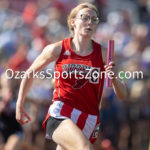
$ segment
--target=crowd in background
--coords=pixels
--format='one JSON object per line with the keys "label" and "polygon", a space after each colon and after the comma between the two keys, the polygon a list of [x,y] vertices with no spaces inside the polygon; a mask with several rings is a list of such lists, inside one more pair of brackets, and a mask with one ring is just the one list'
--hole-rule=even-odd
{"label": "crowd in background", "polygon": [[[7,79],[6,74],[6,69],[11,69],[14,71],[25,71],[41,52],[43,48],[47,45],[63,39],[71,35],[70,34],[67,25],[67,16],[72,8],[85,0],[12,0],[0,0],[0,150],[44,150],[44,133],[41,125],[53,97],[54,83],[54,79],[35,79],[31,88],[27,96],[25,106],[32,118],[32,122],[26,125],[22,126],[17,123],[15,119],[15,107],[20,81],[22,79]],[[107,49],[107,42],[110,38],[115,40],[115,62],[117,66],[117,72],[122,71],[126,72],[129,71],[132,73],[138,71],[142,71],[143,75],[139,76],[137,75],[133,76],[129,79],[125,78],[125,73],[122,73],[123,80],[125,81],[128,88],[128,97],[124,100],[117,99],[111,88],[104,88],[103,99],[100,108],[100,114],[101,124],[100,128],[101,132],[101,137],[100,150],[148,150],[148,146],[150,146],[150,0],[86,0],[96,5],[100,13],[100,23],[93,38],[99,43],[100,43]],[[53,74],[54,68],[54,62],[50,64],[45,69],[50,68]],[[12,72],[8,70],[7,75],[11,76]],[[14,76],[17,76],[17,72],[13,72]],[[49,145],[49,150],[52,145]]]}

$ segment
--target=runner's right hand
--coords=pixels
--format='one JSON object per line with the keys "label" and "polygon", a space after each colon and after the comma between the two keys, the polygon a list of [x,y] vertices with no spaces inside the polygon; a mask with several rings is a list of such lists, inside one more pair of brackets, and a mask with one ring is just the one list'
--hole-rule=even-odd
{"label": "runner's right hand", "polygon": [[31,119],[27,112],[25,110],[23,106],[17,105],[16,106],[16,119],[19,123],[24,124],[25,124],[31,121]]}

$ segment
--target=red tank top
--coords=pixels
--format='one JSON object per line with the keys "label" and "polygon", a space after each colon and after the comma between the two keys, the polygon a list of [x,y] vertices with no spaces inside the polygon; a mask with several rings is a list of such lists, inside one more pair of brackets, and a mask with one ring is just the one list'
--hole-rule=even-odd
{"label": "red tank top", "polygon": [[[68,38],[62,41],[62,49],[59,57],[55,64],[55,75],[56,73],[57,77],[55,80],[55,88],[53,101],[61,101],[66,104],[74,108],[81,110],[81,111],[89,114],[98,115],[99,111],[99,106],[102,94],[104,81],[104,73],[102,76],[101,73],[104,69],[101,51],[101,45],[92,40],[93,44],[93,50],[91,54],[85,56],[81,56],[77,54],[72,50],[71,46],[71,42],[72,38]],[[99,73],[99,78],[98,76]]]}

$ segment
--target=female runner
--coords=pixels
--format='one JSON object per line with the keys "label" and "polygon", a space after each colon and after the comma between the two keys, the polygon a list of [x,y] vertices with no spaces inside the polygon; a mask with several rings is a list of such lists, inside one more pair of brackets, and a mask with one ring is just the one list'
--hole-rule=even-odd
{"label": "female runner", "polygon": [[[55,84],[55,89],[54,93],[53,102],[50,106],[45,120],[43,126],[46,131],[46,139],[52,139],[57,145],[57,150],[94,150],[92,145],[95,141],[97,136],[96,132],[99,125],[99,106],[102,94],[104,81],[104,74],[100,74],[105,71],[107,75],[112,71],[114,71],[114,62],[110,62],[104,69],[104,63],[106,60],[105,55],[102,54],[102,49],[101,45],[92,40],[92,36],[96,29],[96,27],[99,22],[99,18],[98,11],[95,6],[89,3],[83,3],[72,9],[72,10],[68,18],[68,25],[71,32],[73,36],[53,44],[46,46],[43,51],[37,59],[33,63],[30,68],[26,71],[26,75],[30,74],[30,78],[26,78],[22,80],[20,87],[17,103],[16,112],[16,117],[17,121],[23,124],[27,123],[32,120],[25,110],[23,106],[26,95],[31,85],[33,78],[31,76],[33,72],[37,72],[44,68],[52,61],[56,61],[55,66],[55,71],[61,75],[56,77]],[[117,96],[121,99],[125,98],[127,93],[124,84],[120,80],[116,79],[116,75],[114,75],[112,80],[113,88]]]}

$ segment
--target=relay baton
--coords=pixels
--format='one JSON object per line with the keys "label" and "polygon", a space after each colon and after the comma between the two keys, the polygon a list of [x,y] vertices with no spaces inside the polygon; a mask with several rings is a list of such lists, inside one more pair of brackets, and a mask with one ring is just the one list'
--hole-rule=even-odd
{"label": "relay baton", "polygon": [[[111,62],[109,61],[113,61],[114,57],[114,40],[108,40],[108,44],[107,53],[107,65]],[[112,87],[112,81],[111,80],[107,75],[106,80],[106,87]]]}

